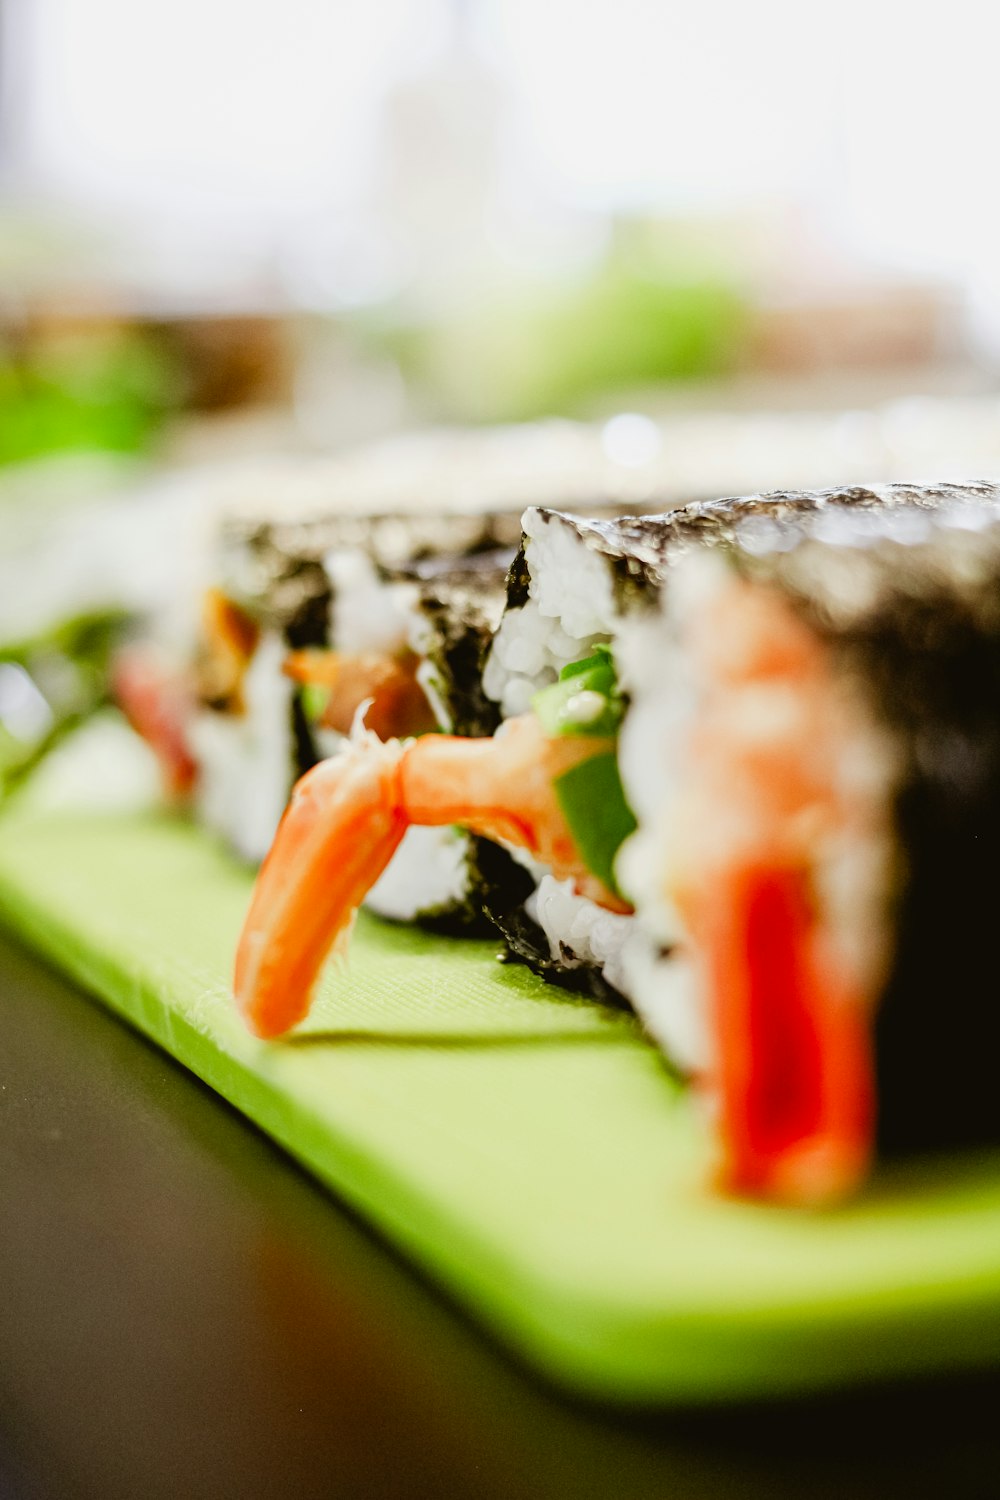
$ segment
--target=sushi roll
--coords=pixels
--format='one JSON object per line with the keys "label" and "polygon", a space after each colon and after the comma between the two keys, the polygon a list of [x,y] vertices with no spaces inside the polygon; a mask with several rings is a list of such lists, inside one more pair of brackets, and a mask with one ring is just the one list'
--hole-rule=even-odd
{"label": "sushi roll", "polygon": [[[190,548],[201,577],[200,598],[149,619],[133,649],[120,654],[114,678],[120,707],[159,757],[166,791],[173,800],[194,802],[197,814],[247,860],[257,862],[267,849],[294,779],[340,742],[357,706],[371,697],[365,723],[383,737],[441,726],[476,734],[495,726],[496,710],[479,697],[478,643],[487,640],[503,604],[503,575],[519,543],[521,510],[530,501],[609,508],[648,503],[652,479],[643,467],[616,463],[605,454],[599,428],[556,421],[485,431],[436,429],[407,433],[328,458],[272,459],[234,465],[201,481],[201,545]],[[431,842],[458,848],[454,840],[440,833]]]}
{"label": "sushi roll", "polygon": [[[641,764],[628,723],[634,717],[633,686],[642,676],[626,641],[646,622],[658,622],[678,565],[688,557],[722,553],[743,524],[764,526],[833,513],[921,512],[956,496],[979,508],[997,497],[989,485],[919,489],[891,485],[885,489],[753,497],[691,505],[664,516],[602,521],[531,509],[525,515],[522,547],[509,573],[507,606],[485,663],[481,689],[502,720],[494,736],[475,740],[453,734],[424,736],[402,743],[359,738],[300,782],[258,883],[237,958],[236,994],[250,1027],[264,1035],[278,1034],[306,1014],[313,981],[329,948],[347,933],[353,912],[382,874],[408,828],[457,826],[516,855],[516,878],[494,881],[485,902],[515,952],[547,975],[600,994],[611,989],[631,999],[681,1071],[699,1073],[708,1065],[710,1030],[682,965],[670,960],[683,935],[672,908],[652,897],[641,857],[618,855],[643,837],[659,816],[655,789],[670,779],[669,767]],[[683,666],[663,652],[653,667],[669,717],[682,714],[690,693]]]}
{"label": "sushi roll", "polygon": [[[481,692],[482,659],[503,607],[505,574],[520,531],[515,516],[450,516],[316,516],[298,522],[230,519],[220,529],[191,658],[179,671],[151,672],[149,648],[118,661],[118,697],[135,725],[158,750],[173,795],[191,801],[196,817],[248,861],[257,862],[266,854],[296,779],[347,741],[356,720],[382,740],[447,729],[471,736],[490,732],[497,724],[496,708]],[[367,896],[370,908],[395,919],[425,918],[429,925],[455,931],[482,926],[476,847],[462,830],[414,828],[385,879]]]}
{"label": "sushi roll", "polygon": [[[507,608],[487,659],[483,686],[506,720],[533,708],[565,732],[559,717],[598,709],[597,698],[579,697],[579,687],[610,687],[617,712],[614,756],[576,774],[577,787],[564,786],[562,799],[578,837],[589,844],[588,855],[625,899],[626,910],[613,911],[588,899],[574,884],[535,866],[528,900],[519,903],[515,887],[498,885],[488,893],[488,907],[514,955],[556,982],[606,998],[623,997],[635,1007],[674,1065],[684,1073],[700,1071],[709,1054],[704,1019],[691,997],[689,976],[677,959],[676,915],[658,900],[646,901],[641,839],[631,840],[637,818],[644,829],[655,819],[664,775],[647,747],[660,744],[692,693],[686,671],[660,639],[646,648],[649,621],[657,622],[673,590],[675,568],[691,554],[715,555],[745,527],[764,536],[768,527],[835,511],[869,515],[902,508],[933,509],[955,497],[970,505],[988,504],[998,493],[984,485],[917,487],[890,485],[839,491],[785,492],[693,503],[665,515],[602,519],[534,509],[525,514],[522,547],[509,578]],[[633,726],[637,698],[647,699],[647,682],[656,688],[653,711],[643,710],[639,729]],[[581,675],[596,653],[605,653],[596,684]],[[616,854],[627,837],[631,848],[621,869]]]}
{"label": "sushi roll", "polygon": [[[992,1000],[994,872],[1000,832],[1000,489],[982,485],[896,491],[893,506],[861,507],[831,497],[820,507],[745,516],[716,549],[695,549],[678,558],[655,610],[620,640],[622,671],[633,697],[619,752],[622,778],[641,825],[617,862],[620,879],[632,896],[650,951],[633,972],[634,993],[653,1007],[673,986],[717,1127],[720,1182],[731,1192],[797,1202],[837,1200],[858,1186],[874,1157],[996,1144],[1000,1131],[994,1065],[1000,1030]],[[665,1041],[678,1019],[662,1015]]]}
{"label": "sushi roll", "polygon": [[[599,431],[569,423],[546,423],[485,433],[439,431],[405,435],[330,461],[271,462],[256,472],[238,471],[209,498],[215,519],[205,551],[201,597],[168,649],[158,628],[116,661],[117,700],[134,726],[157,752],[169,798],[192,805],[197,817],[250,863],[264,857],[296,779],[343,744],[362,708],[365,727],[383,741],[443,730],[468,738],[493,732],[500,709],[482,689],[483,658],[504,605],[504,575],[519,542],[523,498],[558,500],[607,514],[628,490],[633,503],[645,503],[650,477],[603,458]],[[382,915],[454,931],[480,931],[489,925],[482,912],[488,889],[526,886],[527,878],[498,846],[454,827],[415,827],[365,903]]]}

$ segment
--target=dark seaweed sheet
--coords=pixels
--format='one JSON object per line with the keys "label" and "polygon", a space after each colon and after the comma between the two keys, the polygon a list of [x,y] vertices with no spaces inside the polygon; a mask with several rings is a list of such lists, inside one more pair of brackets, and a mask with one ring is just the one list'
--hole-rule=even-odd
{"label": "dark seaweed sheet", "polygon": [[504,550],[508,558],[516,548],[521,526],[514,514],[491,516],[333,516],[298,522],[259,522],[231,521],[224,527],[221,543],[223,587],[261,623],[284,633],[292,646],[326,645],[329,626],[330,584],[322,560],[336,549],[364,551],[388,577],[407,572],[423,564],[462,559]]}
{"label": "dark seaweed sheet", "polygon": [[415,582],[419,590],[418,607],[430,627],[431,641],[425,652],[438,691],[448,710],[452,734],[479,738],[493,733],[499,722],[498,706],[483,693],[482,676],[486,656],[503,608],[505,577],[510,555],[506,549],[460,557],[440,557],[413,565],[395,575]]}
{"label": "dark seaweed sheet", "polygon": [[[547,523],[568,526],[589,549],[605,557],[613,574],[619,606],[624,612],[655,596],[673,563],[693,548],[740,546],[742,539],[776,550],[797,534],[806,535],[819,518],[832,511],[867,516],[898,508],[934,510],[951,503],[1000,503],[1000,487],[987,480],[963,483],[891,484],[875,487],[856,486],[818,491],[783,491],[699,501],[659,514],[601,518],[541,509],[537,512]],[[508,575],[508,608],[518,608],[527,601],[531,580],[522,547]]]}
{"label": "dark seaweed sheet", "polygon": [[569,945],[560,944],[560,958],[553,958],[548,940],[541,926],[528,915],[523,903],[501,911],[491,905],[489,913],[493,925],[504,939],[505,949],[501,957],[504,962],[522,963],[536,974],[561,988],[603,1003],[629,1009],[629,1002],[606,979],[601,967],[591,962],[581,961]]}
{"label": "dark seaweed sheet", "polygon": [[488,892],[504,891],[506,900],[515,905],[524,901],[530,893],[533,882],[525,869],[502,847],[478,836],[469,836],[467,858],[468,884],[465,900],[419,912],[416,919],[421,926],[445,935],[468,937],[497,937],[496,923],[486,904]]}

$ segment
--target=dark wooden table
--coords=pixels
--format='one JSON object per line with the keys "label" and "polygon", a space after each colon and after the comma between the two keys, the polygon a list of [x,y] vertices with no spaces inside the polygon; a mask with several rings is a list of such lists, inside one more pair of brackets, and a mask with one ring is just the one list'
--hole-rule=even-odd
{"label": "dark wooden table", "polygon": [[575,1404],[521,1369],[268,1142],[202,1085],[22,950],[0,938],[0,1495],[5,1500],[245,1500],[324,1497],[591,1497],[595,1500],[781,1497],[999,1496],[1000,1492],[1000,1378],[989,1376],[751,1409],[623,1414]]}

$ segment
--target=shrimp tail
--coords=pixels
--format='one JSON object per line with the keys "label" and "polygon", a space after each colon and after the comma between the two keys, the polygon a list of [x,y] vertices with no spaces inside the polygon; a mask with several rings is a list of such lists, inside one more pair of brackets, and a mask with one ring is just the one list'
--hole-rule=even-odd
{"label": "shrimp tail", "polygon": [[606,744],[581,737],[548,740],[533,717],[510,721],[505,733],[485,740],[431,734],[405,742],[383,741],[363,727],[363,705],[348,746],[310,771],[298,783],[261,870],[238,948],[234,986],[237,1003],[250,1029],[265,1038],[280,1035],[306,1016],[317,975],[331,950],[343,951],[356,910],[387,866],[408,827],[457,825],[488,838],[505,840],[538,856],[561,878],[573,877],[615,910],[617,900],[583,866],[553,789],[553,778]]}
{"label": "shrimp tail", "polygon": [[398,742],[379,744],[368,739],[317,765],[297,783],[274,844],[262,866],[238,946],[234,982],[235,999],[249,1028],[263,1039],[280,1035],[295,1025],[308,1011],[315,982],[329,953],[347,938],[359,904],[391,860],[408,824],[401,802],[399,770],[402,750]]}

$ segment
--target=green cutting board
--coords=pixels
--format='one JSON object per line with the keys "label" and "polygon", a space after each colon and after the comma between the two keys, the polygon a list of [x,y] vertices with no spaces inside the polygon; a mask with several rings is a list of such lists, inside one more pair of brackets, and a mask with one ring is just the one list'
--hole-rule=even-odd
{"label": "green cutting board", "polygon": [[369,920],[360,921],[348,965],[330,971],[306,1030],[289,1041],[263,1044],[246,1034],[230,1002],[227,977],[251,878],[205,835],[181,821],[150,813],[92,815],[34,812],[0,818],[0,914],[6,924],[211,1085],[369,1219],[483,1323],[526,1358],[577,1391],[628,1402],[702,1401],[757,1397],[911,1372],[1000,1362],[1000,1156],[883,1172],[860,1202],[835,1212],[791,1211],[721,1200],[705,1189],[705,1138],[695,1101],[678,1088],[627,1016],[553,992],[522,969],[498,964],[491,944],[451,942]]}

